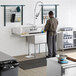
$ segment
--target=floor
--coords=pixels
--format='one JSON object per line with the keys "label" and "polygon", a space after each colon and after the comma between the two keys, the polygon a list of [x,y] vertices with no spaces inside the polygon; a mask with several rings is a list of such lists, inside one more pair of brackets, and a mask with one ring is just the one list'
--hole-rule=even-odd
{"label": "floor", "polygon": [[[45,67],[41,67],[27,70],[22,70],[24,69],[19,68],[19,76],[31,76],[29,75],[34,76],[46,76],[46,65]],[[61,51],[57,51],[57,54],[65,54],[73,58],[76,58],[76,50],[74,48],[73,50],[69,50]],[[27,55],[24,55],[15,57],[18,61],[22,61],[31,59],[35,59],[33,58],[28,58],[24,57]],[[42,54],[38,54],[37,53],[36,58],[44,57],[45,55],[45,53],[40,53]]]}
{"label": "floor", "polygon": [[[31,76],[29,75],[34,76],[46,76],[46,65],[45,67],[33,68],[35,69],[24,70],[20,68],[19,69],[19,76]],[[18,61],[23,61],[31,59],[34,59],[34,57],[32,58],[26,58],[26,55],[24,55],[15,57]],[[38,54],[37,53],[36,58],[40,58],[45,56],[45,53],[40,53],[42,54]]]}

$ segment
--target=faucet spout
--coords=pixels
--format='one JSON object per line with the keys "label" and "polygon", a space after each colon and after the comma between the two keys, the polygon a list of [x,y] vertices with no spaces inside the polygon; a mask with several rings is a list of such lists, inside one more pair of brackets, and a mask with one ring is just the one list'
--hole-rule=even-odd
{"label": "faucet spout", "polygon": [[37,6],[40,2],[43,6],[43,2],[41,1],[37,1],[37,2],[34,9],[34,24],[36,27],[35,22],[35,18],[36,20],[39,15],[41,10],[41,8],[37,14],[36,15]]}

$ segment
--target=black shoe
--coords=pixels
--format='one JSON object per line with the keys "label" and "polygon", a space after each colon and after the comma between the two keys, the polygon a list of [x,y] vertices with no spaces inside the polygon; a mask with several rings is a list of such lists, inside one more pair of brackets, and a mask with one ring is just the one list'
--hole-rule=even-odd
{"label": "black shoe", "polygon": [[52,57],[56,57],[55,53]]}
{"label": "black shoe", "polygon": [[55,55],[51,57],[57,57]]}
{"label": "black shoe", "polygon": [[51,56],[46,56],[46,58],[51,58]]}

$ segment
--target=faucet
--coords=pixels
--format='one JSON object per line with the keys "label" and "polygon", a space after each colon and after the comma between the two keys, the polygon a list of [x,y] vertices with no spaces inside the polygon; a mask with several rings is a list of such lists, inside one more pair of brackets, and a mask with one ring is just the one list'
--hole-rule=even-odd
{"label": "faucet", "polygon": [[39,1],[38,1],[35,6],[34,11],[34,27],[35,25],[34,29],[36,27],[35,22],[35,18],[36,20],[39,15],[41,10],[40,8],[39,12],[35,15],[36,11],[36,8],[39,3],[41,3],[43,6],[43,2]]}
{"label": "faucet", "polygon": [[34,24],[27,23],[29,24],[26,25],[31,25],[30,31],[37,30],[37,28],[38,27],[34,26]]}
{"label": "faucet", "polygon": [[37,30],[36,26],[32,26],[32,28],[30,28],[30,32],[31,31]]}
{"label": "faucet", "polygon": [[37,6],[40,2],[43,6],[43,2],[39,1],[38,1],[35,6],[34,11],[34,24],[29,24],[32,25],[32,28],[30,28],[30,31],[37,30],[37,28],[35,24],[35,18],[36,20],[39,15],[41,10],[41,8],[37,14],[36,13],[35,15]]}

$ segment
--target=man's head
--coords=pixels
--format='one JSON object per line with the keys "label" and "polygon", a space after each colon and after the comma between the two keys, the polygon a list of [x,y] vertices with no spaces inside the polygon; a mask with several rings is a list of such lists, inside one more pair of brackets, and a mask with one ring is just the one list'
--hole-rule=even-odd
{"label": "man's head", "polygon": [[51,11],[48,13],[50,18],[53,17],[54,13]]}

